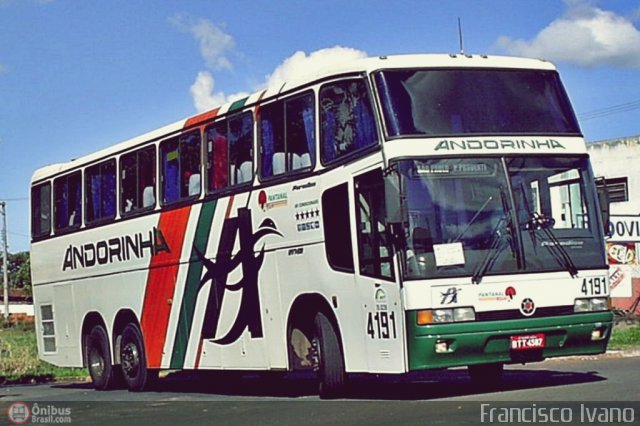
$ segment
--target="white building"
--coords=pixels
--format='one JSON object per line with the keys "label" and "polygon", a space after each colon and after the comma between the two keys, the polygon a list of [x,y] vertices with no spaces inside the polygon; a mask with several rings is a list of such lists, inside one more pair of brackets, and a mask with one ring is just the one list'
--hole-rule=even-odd
{"label": "white building", "polygon": [[618,139],[601,141],[588,144],[588,148],[595,176],[605,178],[611,204],[611,218],[609,229],[611,236],[608,240],[607,245],[608,256],[611,267],[610,271],[611,293],[615,306],[625,309],[629,308],[635,299],[640,293],[640,263],[637,258],[640,253],[640,191],[640,135]]}

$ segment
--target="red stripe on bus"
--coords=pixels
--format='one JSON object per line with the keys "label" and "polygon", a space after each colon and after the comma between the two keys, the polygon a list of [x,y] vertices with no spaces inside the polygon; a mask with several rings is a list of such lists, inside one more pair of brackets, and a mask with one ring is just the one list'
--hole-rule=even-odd
{"label": "red stripe on bus", "polygon": [[187,119],[187,120],[184,126],[185,128],[201,124],[206,121],[214,119],[217,115],[220,109],[218,108],[212,110]]}
{"label": "red stripe on bus", "polygon": [[163,351],[172,305],[172,300],[174,293],[185,234],[190,212],[190,206],[162,213],[159,220],[158,228],[162,233],[170,251],[163,251],[152,257],[150,265],[141,318],[142,333],[144,337],[148,368],[159,368],[161,364]]}
{"label": "red stripe on bus", "polygon": [[202,351],[203,344],[203,340],[201,339],[200,338],[197,352],[197,354],[195,362],[194,369],[198,369],[199,367]]}
{"label": "red stripe on bus", "polygon": [[225,214],[225,220],[229,218],[234,200],[235,195],[233,194],[232,194],[229,199],[229,200]]}
{"label": "red stripe on bus", "polygon": [[218,115],[218,111],[220,111],[220,108],[216,108],[211,110],[187,119],[187,122],[183,124],[185,128],[188,127],[195,126],[202,123],[206,121],[213,120]]}

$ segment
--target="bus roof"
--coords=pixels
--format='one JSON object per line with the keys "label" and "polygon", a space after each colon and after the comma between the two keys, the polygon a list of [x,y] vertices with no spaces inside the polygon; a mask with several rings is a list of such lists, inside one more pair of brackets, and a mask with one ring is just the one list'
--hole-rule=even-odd
{"label": "bus roof", "polygon": [[420,68],[493,68],[555,70],[554,65],[547,60],[515,57],[460,54],[411,54],[407,55],[381,56],[358,59],[324,68],[317,69],[308,74],[282,84],[259,91],[240,101],[230,102],[203,113],[195,115],[124,141],[104,149],[65,163],[54,164],[42,167],[36,170],[32,176],[32,183],[48,178],[54,175],[92,163],[101,159],[132,148],[147,142],[160,139],[177,134],[184,129],[197,125],[216,115],[222,115],[232,110],[238,102],[247,106],[308,84],[334,76],[361,73],[369,73],[383,69]]}

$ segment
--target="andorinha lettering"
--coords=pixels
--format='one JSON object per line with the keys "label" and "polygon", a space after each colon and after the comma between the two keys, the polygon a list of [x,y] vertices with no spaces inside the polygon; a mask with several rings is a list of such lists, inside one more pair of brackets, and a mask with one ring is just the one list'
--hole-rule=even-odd
{"label": "andorinha lettering", "polygon": [[551,139],[540,140],[536,139],[502,139],[498,140],[492,139],[486,139],[482,140],[441,140],[435,148],[435,151],[444,150],[454,151],[455,150],[502,150],[506,149],[517,150],[522,150],[533,149],[537,150],[546,149],[550,150],[565,149],[565,147],[558,141]]}
{"label": "andorinha lettering", "polygon": [[74,270],[81,268],[89,268],[94,266],[126,261],[133,259],[139,259],[145,257],[147,252],[151,257],[161,252],[171,252],[163,234],[156,226],[145,235],[143,232],[132,235],[127,235],[100,241],[96,243],[88,243],[78,246],[70,245],[66,250],[62,267],[63,272],[69,269]]}

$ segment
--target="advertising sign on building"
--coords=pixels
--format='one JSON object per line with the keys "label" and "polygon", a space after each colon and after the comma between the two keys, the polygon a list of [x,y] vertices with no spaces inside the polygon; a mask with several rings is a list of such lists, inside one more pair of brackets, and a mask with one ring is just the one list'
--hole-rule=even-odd
{"label": "advertising sign on building", "polygon": [[640,264],[638,261],[638,254],[640,251],[640,215],[612,215],[609,224],[609,235],[611,236],[607,241],[607,256],[610,267],[609,274],[611,297],[631,297],[633,293],[632,280],[633,277],[640,277]]}

